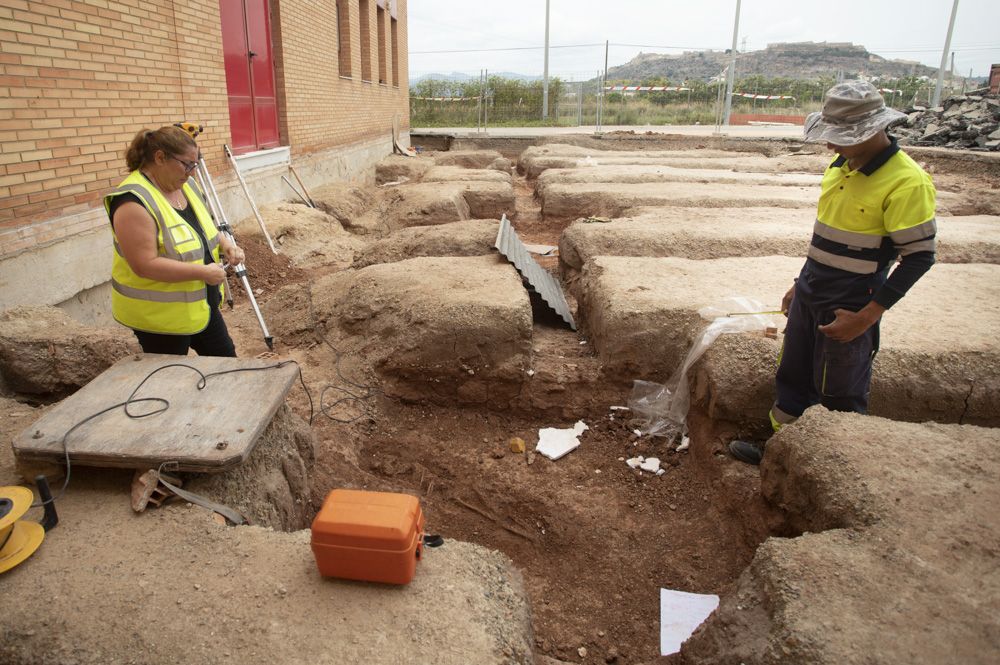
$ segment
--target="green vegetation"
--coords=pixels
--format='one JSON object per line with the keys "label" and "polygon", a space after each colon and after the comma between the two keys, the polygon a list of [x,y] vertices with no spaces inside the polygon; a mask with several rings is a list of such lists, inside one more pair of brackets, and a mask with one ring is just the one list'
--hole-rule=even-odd
{"label": "green vegetation", "polygon": [[[486,94],[481,98],[480,81],[457,82],[426,79],[410,87],[411,127],[475,127],[485,121],[488,126],[575,126],[596,124],[598,105],[596,81],[573,83],[551,78],[549,88],[549,118],[544,122],[541,117],[542,99],[542,81],[524,81],[490,76]],[[717,116],[719,94],[726,82],[678,81],[657,77],[640,81],[609,81],[608,85],[675,86],[691,88],[687,91],[629,92],[609,92],[604,99],[602,125],[629,125],[714,124]],[[828,77],[810,81],[787,78],[770,78],[754,75],[739,79],[735,86],[735,91],[763,95],[788,95],[795,99],[761,100],[733,97],[733,113],[804,115],[820,108],[825,91],[834,85],[835,79]],[[874,84],[901,93],[885,92],[886,102],[897,108],[906,108],[916,99],[916,103],[924,102],[933,84],[914,76]]]}

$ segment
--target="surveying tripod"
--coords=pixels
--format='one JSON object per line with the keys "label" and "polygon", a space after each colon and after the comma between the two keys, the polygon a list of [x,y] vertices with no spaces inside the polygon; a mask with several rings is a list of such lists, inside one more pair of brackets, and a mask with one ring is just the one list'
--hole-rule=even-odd
{"label": "surveying tripod", "polygon": [[[203,156],[199,147],[197,166],[197,176],[210,213],[219,232],[223,234],[235,245],[235,240],[234,236]],[[262,331],[265,343],[269,350],[273,350],[273,337],[269,332],[249,283],[245,266],[242,262],[233,266],[234,274],[240,279]],[[188,122],[179,122],[174,125],[189,133],[193,139],[205,130],[202,126]],[[233,298],[227,275],[226,282],[226,302],[231,310],[233,306]]]}

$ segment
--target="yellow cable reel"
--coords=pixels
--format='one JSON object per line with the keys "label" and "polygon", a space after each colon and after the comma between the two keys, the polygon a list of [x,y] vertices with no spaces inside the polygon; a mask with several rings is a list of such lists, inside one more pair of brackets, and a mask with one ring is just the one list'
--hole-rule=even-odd
{"label": "yellow cable reel", "polygon": [[34,495],[30,489],[18,486],[2,486],[0,490],[0,573],[8,571],[28,558],[38,549],[44,538],[45,528],[38,522],[19,520],[31,506]]}

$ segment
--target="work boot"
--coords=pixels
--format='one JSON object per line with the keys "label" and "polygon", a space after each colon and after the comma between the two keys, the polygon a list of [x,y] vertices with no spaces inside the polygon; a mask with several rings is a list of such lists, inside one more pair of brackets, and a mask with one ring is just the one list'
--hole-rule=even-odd
{"label": "work boot", "polygon": [[732,456],[738,460],[753,465],[759,465],[762,459],[764,452],[764,445],[740,440],[732,440],[729,445],[729,450]]}

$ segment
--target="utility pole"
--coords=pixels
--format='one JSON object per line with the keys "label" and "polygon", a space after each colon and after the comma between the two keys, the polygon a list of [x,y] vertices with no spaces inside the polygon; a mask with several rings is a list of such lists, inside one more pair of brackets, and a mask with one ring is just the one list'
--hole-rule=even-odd
{"label": "utility pole", "polygon": [[930,107],[938,107],[940,101],[943,84],[944,72],[946,68],[948,56],[958,5],[958,0],[954,0],[945,43],[940,64],[933,98]]}
{"label": "utility pole", "polygon": [[737,0],[730,62],[727,80],[727,85],[724,111],[723,124],[728,127],[730,120],[733,90],[735,78],[735,71],[737,51],[738,31],[741,0]]}
{"label": "utility pole", "polygon": [[546,0],[545,13],[545,37],[544,60],[543,83],[542,118],[544,120],[548,118],[548,113],[549,105],[548,101],[549,91],[549,18],[550,0]]}
{"label": "utility pole", "polygon": [[609,40],[606,40],[605,54],[604,71],[604,77],[605,85],[607,82],[608,64],[608,60]]}
{"label": "utility pole", "polygon": [[953,50],[951,53],[951,64],[949,74],[949,86],[950,94],[954,94],[955,82],[955,53]]}

